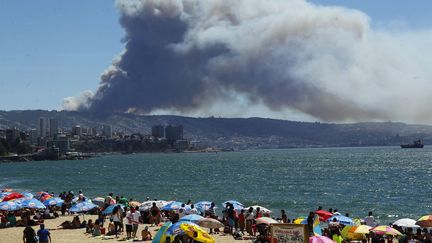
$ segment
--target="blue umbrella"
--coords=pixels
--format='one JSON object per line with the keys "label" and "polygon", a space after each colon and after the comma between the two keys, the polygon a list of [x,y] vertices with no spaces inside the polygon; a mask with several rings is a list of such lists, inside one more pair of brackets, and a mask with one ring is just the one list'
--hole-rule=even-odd
{"label": "blue umbrella", "polygon": [[180,209],[182,204],[184,203],[176,201],[175,201],[173,202],[172,202],[168,204],[161,208],[161,210],[168,211],[176,210]]}
{"label": "blue umbrella", "polygon": [[[194,204],[194,205],[196,209],[202,213],[204,213],[209,210],[209,209],[211,206],[212,202],[208,201],[201,201]],[[214,208],[216,208],[215,206]]]}
{"label": "blue umbrella", "polygon": [[227,201],[222,204],[224,208],[226,207],[227,203],[229,203],[233,205],[235,210],[240,210],[245,208],[245,206],[241,203],[237,201],[233,200],[228,200],[230,201]]}
{"label": "blue umbrella", "polygon": [[46,208],[44,204],[38,200],[34,198],[27,200],[23,200],[21,203],[21,207],[23,208],[40,209],[44,209]]}
{"label": "blue umbrella", "polygon": [[352,219],[348,217],[341,215],[333,215],[329,220],[328,218],[327,222],[331,222],[335,219],[340,223],[344,225],[354,225],[354,223]]}
{"label": "blue umbrella", "polygon": [[113,211],[115,207],[116,207],[120,205],[123,209],[124,207],[124,206],[120,204],[113,204],[109,206],[102,212],[102,214],[107,215],[112,214]]}
{"label": "blue umbrella", "polygon": [[33,199],[34,197],[34,195],[33,194],[29,192],[24,192],[26,193],[21,193],[24,195],[24,199],[29,200],[29,199]]}
{"label": "blue umbrella", "polygon": [[154,237],[152,241],[152,243],[158,243],[165,242],[166,234],[167,229],[173,224],[170,222],[166,222],[158,231]]}
{"label": "blue umbrella", "polygon": [[44,201],[43,204],[46,206],[56,206],[61,207],[64,202],[65,201],[58,197],[54,197],[50,198]]}
{"label": "blue umbrella", "polygon": [[0,203],[0,211],[13,211],[21,209],[21,203],[16,201],[5,201]]}
{"label": "blue umbrella", "polygon": [[70,212],[78,212],[76,213],[82,212],[86,212],[91,210],[97,207],[98,206],[94,204],[90,201],[85,201],[76,204],[69,209]]}
{"label": "blue umbrella", "polygon": [[204,217],[201,216],[196,214],[191,214],[189,215],[183,216],[183,217],[179,219],[179,221],[184,222],[191,222],[196,223],[200,220],[204,218]]}

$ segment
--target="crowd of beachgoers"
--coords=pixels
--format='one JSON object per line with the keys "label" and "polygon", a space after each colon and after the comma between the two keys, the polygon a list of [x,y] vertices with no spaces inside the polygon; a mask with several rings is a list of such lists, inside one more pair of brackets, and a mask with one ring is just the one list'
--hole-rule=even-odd
{"label": "crowd of beachgoers", "polygon": [[[50,230],[71,229],[82,229],[86,234],[96,237],[109,236],[126,240],[164,242],[214,242],[213,234],[225,234],[230,235],[235,239],[251,240],[257,242],[271,242],[272,238],[270,228],[272,224],[288,223],[295,224],[304,224],[311,240],[323,240],[318,242],[369,242],[373,243],[394,241],[410,243],[419,242],[432,243],[432,230],[428,231],[427,227],[432,227],[432,216],[426,215],[417,220],[407,219],[401,219],[389,225],[378,225],[371,211],[364,219],[356,218],[350,218],[348,214],[343,215],[336,209],[323,210],[322,206],[310,212],[307,217],[290,219],[282,209],[276,218],[275,213],[264,207],[256,205],[247,207],[241,203],[233,200],[224,202],[219,209],[214,202],[208,201],[193,202],[190,200],[186,203],[176,201],[152,200],[148,198],[142,202],[121,196],[114,196],[111,192],[104,197],[88,198],[80,190],[76,195],[71,191],[56,194],[42,191],[34,194],[30,193],[15,192],[10,189],[3,189],[0,195],[0,228],[17,227],[23,227],[23,242],[50,242]],[[74,216],[72,221],[65,220],[54,229],[45,229],[44,221],[66,215]],[[96,216],[95,220],[84,218],[88,214]],[[138,233],[139,224],[145,224],[144,228]],[[40,225],[40,229],[36,232],[32,227]],[[149,229],[158,227],[157,234]]]}

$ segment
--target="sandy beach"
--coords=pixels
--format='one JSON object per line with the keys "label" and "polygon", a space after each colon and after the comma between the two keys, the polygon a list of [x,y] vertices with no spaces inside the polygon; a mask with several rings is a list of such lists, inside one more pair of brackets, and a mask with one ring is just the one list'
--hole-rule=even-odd
{"label": "sandy beach", "polygon": [[[119,236],[119,238],[115,238],[115,236],[110,236],[92,237],[91,235],[85,234],[85,229],[76,229],[72,230],[68,229],[56,229],[58,225],[59,225],[66,220],[72,220],[74,216],[63,216],[56,219],[50,219],[45,221],[46,228],[50,229],[51,234],[52,242],[56,243],[59,242],[63,243],[70,242],[82,242],[86,243],[109,242],[116,242],[123,241],[132,242],[132,240],[125,240],[125,233]],[[24,227],[15,227],[9,228],[0,229],[0,243],[11,243],[22,242],[23,233]],[[214,234],[213,236],[217,242],[227,243],[242,242],[250,242],[250,240],[244,240],[242,241],[236,240],[230,235]],[[91,219],[95,220],[97,215],[85,215],[85,220]],[[149,227],[154,237],[155,233],[156,235],[156,230],[160,227]],[[147,224],[140,224],[138,231],[140,236],[140,232]],[[39,230],[39,226],[34,226],[35,231]],[[80,216],[81,221],[83,216]]]}

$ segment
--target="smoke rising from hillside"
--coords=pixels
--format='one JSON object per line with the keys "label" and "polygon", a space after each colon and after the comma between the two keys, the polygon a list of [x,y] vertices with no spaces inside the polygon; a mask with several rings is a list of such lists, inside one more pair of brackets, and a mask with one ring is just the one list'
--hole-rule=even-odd
{"label": "smoke rising from hillside", "polygon": [[121,14],[120,22],[126,33],[124,38],[125,49],[107,70],[103,73],[99,87],[94,95],[85,94],[84,98],[66,98],[64,108],[105,112],[125,112],[148,113],[163,110],[186,114],[213,109],[218,106],[222,115],[236,109],[239,99],[243,104],[241,108],[265,107],[272,112],[297,111],[325,121],[380,120],[430,121],[432,114],[429,104],[432,85],[431,33],[426,31],[392,31],[371,29],[369,17],[361,12],[344,8],[318,6],[303,0],[160,0],[130,1],[120,0],[116,2]]}

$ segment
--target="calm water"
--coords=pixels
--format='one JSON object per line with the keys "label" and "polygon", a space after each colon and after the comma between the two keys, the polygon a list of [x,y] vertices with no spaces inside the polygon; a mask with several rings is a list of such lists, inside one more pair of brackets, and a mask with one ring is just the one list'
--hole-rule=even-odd
{"label": "calm water", "polygon": [[289,213],[289,217],[303,216],[321,204],[324,208],[338,208],[340,212],[362,217],[371,209],[382,223],[392,222],[398,218],[408,217],[416,219],[422,215],[432,213],[432,148],[402,150],[398,148],[351,148],[274,150],[220,153],[168,154],[143,154],[110,156],[78,161],[50,161],[0,164],[0,187],[9,187],[34,191],[45,190],[56,192],[70,189],[76,192],[81,189],[89,197],[104,196],[109,192],[135,198],[141,201],[148,197],[169,200],[175,199],[185,201],[212,200],[219,204],[225,200],[236,199],[247,205],[257,204],[270,208],[279,214],[279,210],[283,208]]}

